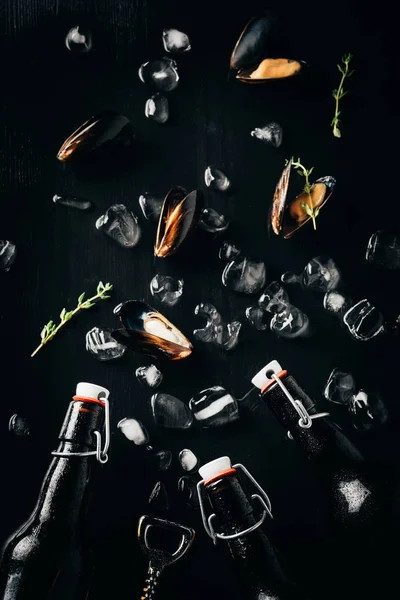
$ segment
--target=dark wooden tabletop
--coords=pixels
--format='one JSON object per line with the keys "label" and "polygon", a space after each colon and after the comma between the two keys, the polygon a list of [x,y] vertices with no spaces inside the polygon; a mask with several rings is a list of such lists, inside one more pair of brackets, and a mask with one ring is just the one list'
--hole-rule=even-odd
{"label": "dark wooden tabletop", "polygon": [[[239,399],[250,389],[252,376],[267,362],[277,357],[323,410],[330,410],[339,424],[369,457],[397,469],[400,446],[398,431],[398,339],[386,335],[372,342],[356,342],[322,306],[322,295],[293,286],[288,289],[292,302],[308,314],[313,332],[309,338],[290,341],[250,328],[243,313],[257,298],[238,295],[222,286],[218,248],[226,238],[238,244],[245,255],[266,261],[268,282],[278,279],[284,271],[299,272],[314,255],[330,255],[342,269],[342,289],[355,300],[370,299],[391,324],[399,313],[399,272],[375,269],[363,259],[369,236],[378,229],[397,230],[398,195],[395,144],[397,61],[391,23],[395,16],[382,4],[370,11],[351,3],[319,4],[317,8],[275,2],[277,48],[287,57],[306,60],[310,67],[304,76],[260,86],[246,86],[229,76],[229,55],[246,20],[266,7],[255,0],[240,6],[224,0],[197,2],[146,0],[4,0],[0,2],[2,53],[0,183],[2,209],[0,238],[13,240],[19,253],[9,273],[1,274],[2,400],[0,404],[2,508],[0,537],[3,541],[30,515],[69,401],[78,381],[92,381],[111,389],[111,460],[96,474],[89,523],[97,566],[91,599],[139,597],[146,567],[136,543],[136,527],[139,516],[148,512],[148,497],[160,474],[145,468],[138,448],[126,441],[115,426],[122,417],[136,417],[148,426],[153,447],[173,450],[172,469],[161,475],[171,497],[170,518],[194,527],[197,533],[191,554],[166,572],[158,597],[189,599],[240,598],[224,544],[214,547],[202,528],[200,516],[181,501],[175,487],[182,472],[176,456],[183,447],[192,448],[203,463],[225,454],[246,465],[271,496],[275,520],[269,529],[296,579],[309,584],[314,598],[329,598],[330,583],[321,577],[317,562],[334,561],[335,555],[322,553],[328,546],[324,498],[312,474],[269,412],[245,415],[235,424],[209,430],[167,431],[153,426],[150,405],[151,392],[137,382],[134,369],[152,361],[128,351],[120,361],[100,364],[85,349],[85,333],[94,326],[115,327],[114,305],[129,299],[152,301],[149,284],[156,272],[184,278],[184,293],[180,304],[162,312],[190,337],[203,322],[193,314],[196,303],[212,301],[226,319],[243,321],[238,348],[227,354],[196,341],[191,358],[161,365],[165,377],[160,389],[187,402],[196,392],[213,385],[222,385]],[[197,236],[186,250],[167,260],[153,258],[155,227],[142,217],[137,198],[145,191],[163,194],[174,185],[204,189],[207,203],[231,219],[230,230],[221,236]],[[289,241],[269,233],[268,216],[273,192],[286,158],[297,155],[320,176],[332,175],[338,180],[335,193],[318,218],[317,232],[309,225]],[[64,139],[87,118],[108,108],[130,118],[136,138],[134,155],[129,165],[92,171],[62,165],[55,157]],[[138,67],[145,61],[163,56],[162,29],[175,26],[190,35],[193,50],[178,59],[180,85],[169,96],[171,119],[163,126],[144,118],[144,105],[151,92],[138,78]],[[334,366],[353,373],[359,388],[380,391],[390,412],[387,424],[368,434],[354,430],[345,409],[327,403],[321,394],[326,380]],[[34,358],[30,358],[44,324],[65,306],[73,308],[80,292],[92,293],[100,279],[114,284],[112,299],[80,315]],[[95,220],[113,203],[122,203],[139,215],[143,236],[137,248],[126,250],[95,229]],[[334,139],[330,127],[334,105],[331,91],[338,85],[337,63],[345,52],[352,52],[355,72],[342,106],[342,139]],[[67,31],[79,22],[93,31],[93,51],[80,55],[68,51],[63,43]],[[219,166],[232,180],[233,192],[225,196],[204,188],[204,170],[209,163]],[[283,126],[283,144],[278,150],[251,137],[250,131],[273,120]],[[85,213],[53,204],[53,194],[74,194],[94,202],[94,211]],[[7,431],[9,417],[15,412],[29,419],[31,436],[18,438]],[[344,591],[342,598],[368,597]],[[388,579],[378,568],[375,580]]]}

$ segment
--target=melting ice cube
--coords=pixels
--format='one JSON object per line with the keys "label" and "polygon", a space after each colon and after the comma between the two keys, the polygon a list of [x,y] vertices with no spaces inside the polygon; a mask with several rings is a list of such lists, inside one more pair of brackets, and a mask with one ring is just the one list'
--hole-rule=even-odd
{"label": "melting ice cube", "polygon": [[154,510],[160,511],[169,510],[169,500],[167,491],[165,486],[161,481],[157,481],[149,497],[148,502]]}
{"label": "melting ice cube", "polygon": [[139,204],[141,208],[143,214],[146,219],[152,222],[158,222],[160,216],[163,203],[164,199],[162,196],[159,196],[146,192],[139,197]]}
{"label": "melting ice cube", "polygon": [[281,278],[282,282],[287,283],[301,283],[303,287],[324,293],[336,289],[340,280],[340,273],[333,259],[319,256],[310,260],[305,267],[301,275],[297,275],[291,272],[284,273]]}
{"label": "melting ice cube", "polygon": [[110,330],[93,327],[86,335],[86,350],[100,361],[107,361],[117,359],[123,356],[126,350],[126,347],[118,343],[112,336]]}
{"label": "melting ice cube", "polygon": [[75,208],[79,210],[84,211],[90,210],[93,206],[91,202],[78,198],[74,196],[66,195],[60,196],[62,195],[55,194],[53,197],[53,203],[58,204],[68,207]]}
{"label": "melting ice cube", "polygon": [[381,397],[376,394],[370,394],[362,390],[351,397],[349,404],[349,410],[352,418],[353,424],[357,429],[364,431],[372,430],[386,422],[388,417],[388,411],[386,406]]}
{"label": "melting ice cube", "polygon": [[371,236],[369,240],[365,257],[367,261],[376,265],[392,270],[399,269],[400,267],[400,236],[394,234],[383,230],[379,230]]}
{"label": "melting ice cube", "polygon": [[202,427],[215,427],[225,425],[239,418],[238,404],[235,398],[220,386],[214,386],[201,391],[190,400],[189,406],[193,413],[195,419],[199,422]]}
{"label": "melting ice cube", "polygon": [[164,29],[162,34],[163,44],[166,51],[172,53],[181,53],[190,51],[191,47],[190,41],[188,35],[176,29],[173,28],[169,29]]}
{"label": "melting ice cube", "polygon": [[105,214],[99,217],[96,222],[96,228],[102,231],[121,245],[126,248],[131,248],[137,245],[141,236],[141,230],[138,221],[138,217],[128,210],[124,204],[115,204],[108,208]]}
{"label": "melting ice cube", "polygon": [[346,325],[350,333],[356,340],[363,341],[367,341],[372,339],[378,335],[382,334],[385,330],[383,316],[367,299],[363,299],[348,310],[343,317],[343,321]]}
{"label": "melting ice cube", "polygon": [[207,320],[206,326],[202,329],[196,329],[193,333],[196,338],[205,343],[210,343],[220,347],[228,351],[237,346],[241,324],[238,320],[228,323],[224,322],[221,315],[213,305],[209,303],[202,303],[195,307],[195,314]]}
{"label": "melting ice cube", "polygon": [[194,471],[198,465],[198,459],[194,453],[190,449],[184,448],[179,454],[179,460],[182,467],[185,471],[190,472]]}
{"label": "melting ice cube", "polygon": [[265,263],[260,261],[254,261],[247,258],[239,258],[228,263],[225,268],[222,275],[222,282],[225,287],[228,287],[237,292],[249,294],[254,294],[259,292],[265,284],[266,278],[266,270]]}
{"label": "melting ice cube", "polygon": [[292,339],[303,336],[303,337],[308,335],[309,327],[309,320],[306,314],[301,311],[296,307],[290,304],[284,309],[284,310],[274,315],[271,321],[270,326],[271,330],[277,334],[280,337],[288,339]]}
{"label": "melting ice cube", "polygon": [[15,414],[10,417],[9,423],[9,431],[14,434],[18,436],[22,436],[22,437],[30,435],[30,426],[28,421],[25,417]]}
{"label": "melting ice cube", "polygon": [[282,141],[283,133],[282,127],[278,123],[274,122],[271,122],[264,126],[260,128],[255,128],[250,135],[266,143],[268,143],[277,148],[281,145]]}
{"label": "melting ice cube", "polygon": [[85,53],[91,50],[92,46],[92,35],[90,31],[84,27],[77,25],[69,30],[65,39],[65,44],[68,50],[78,53]]}
{"label": "melting ice cube", "polygon": [[135,419],[131,418],[123,418],[117,425],[117,426],[126,438],[134,443],[134,444],[139,446],[148,444],[149,438],[147,431],[141,423]]}
{"label": "melting ice cube", "polygon": [[326,399],[334,403],[347,405],[355,392],[355,382],[353,376],[349,373],[343,372],[336,368],[332,370],[325,386],[323,394]]}
{"label": "melting ice cube", "polygon": [[143,384],[151,388],[157,388],[161,383],[163,379],[163,375],[156,366],[153,364],[149,366],[141,366],[136,369],[136,376],[138,380]]}
{"label": "melting ice cube", "polygon": [[155,469],[158,471],[165,471],[169,469],[171,465],[172,461],[172,452],[169,450],[165,450],[152,451],[148,453],[144,461],[149,465],[150,469]]}
{"label": "melting ice cube", "polygon": [[168,99],[164,96],[158,93],[149,98],[146,102],[145,109],[145,116],[150,119],[155,121],[160,124],[164,123],[168,120],[169,116],[169,108]]}
{"label": "melting ice cube", "polygon": [[205,230],[211,233],[216,233],[225,231],[229,225],[229,220],[223,215],[218,212],[212,208],[206,208],[202,210],[199,222],[199,225]]}
{"label": "melting ice cube", "polygon": [[150,287],[151,294],[159,300],[163,304],[171,307],[178,303],[183,293],[183,287],[184,283],[182,279],[175,279],[169,276],[164,276],[157,273],[154,278],[151,280]]}
{"label": "melting ice cube", "polygon": [[206,185],[212,189],[219,191],[225,191],[229,188],[231,184],[228,178],[220,169],[210,166],[205,169],[204,177]]}
{"label": "melting ice cube", "polygon": [[1,269],[7,272],[10,268],[16,257],[17,253],[17,249],[15,245],[11,242],[7,240],[0,240],[0,269]]}
{"label": "melting ice cube", "polygon": [[179,80],[179,75],[177,69],[177,65],[175,61],[165,56],[163,59],[150,61],[141,65],[139,69],[139,77],[143,83],[150,84],[160,91],[167,92],[171,91],[177,87]]}
{"label": "melting ice cube", "polygon": [[190,477],[186,476],[182,476],[178,482],[178,490],[187,505],[191,508],[197,510],[199,506],[198,496],[197,491],[197,482]]}
{"label": "melting ice cube", "polygon": [[187,429],[192,425],[193,417],[189,409],[182,401],[171,395],[163,393],[155,393],[151,399],[151,406],[154,420],[157,425],[167,428],[180,429]]}
{"label": "melting ice cube", "polygon": [[340,317],[343,317],[345,313],[349,310],[352,304],[352,300],[343,295],[336,291],[332,291],[326,293],[324,297],[323,304],[324,308],[328,311]]}
{"label": "melting ice cube", "polygon": [[289,297],[286,291],[280,283],[276,281],[274,281],[265,288],[262,294],[259,299],[258,303],[260,307],[268,312],[273,313],[278,313],[284,311],[288,307],[289,303]]}
{"label": "melting ice cube", "polygon": [[226,261],[230,261],[236,258],[240,255],[241,251],[239,248],[238,248],[233,244],[227,241],[225,241],[220,248],[219,253],[219,258],[222,260]]}
{"label": "melting ice cube", "polygon": [[257,306],[251,306],[246,309],[245,313],[247,321],[256,329],[261,331],[268,329],[270,320],[269,316],[263,309],[256,305]]}

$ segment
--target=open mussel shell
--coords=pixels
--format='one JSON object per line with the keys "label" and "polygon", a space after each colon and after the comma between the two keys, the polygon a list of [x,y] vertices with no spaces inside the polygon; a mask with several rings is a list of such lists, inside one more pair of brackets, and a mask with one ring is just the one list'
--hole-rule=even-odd
{"label": "open mussel shell", "polygon": [[252,68],[240,69],[235,77],[245,83],[264,83],[273,80],[285,79],[291,77],[300,73],[305,66],[305,62],[284,58],[264,58],[259,64]]}
{"label": "open mussel shell", "polygon": [[107,111],[97,116],[93,116],[70,135],[62,145],[57,155],[58,161],[67,162],[84,158],[90,155],[95,151],[106,149],[111,145],[123,143],[124,145],[131,141],[132,137],[132,133],[129,119],[122,115],[111,111]]}
{"label": "open mussel shell", "polygon": [[169,191],[164,201],[159,219],[155,245],[154,248],[154,256],[162,258],[168,257],[176,252],[191,230],[198,222],[203,204],[203,193],[199,190],[195,190],[189,193],[182,187],[176,186]]}
{"label": "open mussel shell", "polygon": [[230,60],[230,65],[231,69],[243,69],[248,68],[259,62],[264,52],[267,39],[273,23],[273,18],[268,12],[265,16],[253,18],[248,22],[240,36],[233,50]]}
{"label": "open mussel shell", "polygon": [[[305,211],[302,202],[309,203],[308,195],[304,192],[295,197],[292,201],[287,202],[287,193],[290,175],[291,161],[289,161],[282,174],[275,191],[271,215],[271,223],[273,231],[277,234],[281,234],[286,239],[291,237],[303,226],[312,219]],[[326,176],[318,179],[312,184],[310,190],[312,203],[312,207],[321,209],[329,199],[333,193],[336,181],[332,176]]]}
{"label": "open mussel shell", "polygon": [[170,322],[159,312],[145,303],[140,301],[131,300],[119,305],[113,311],[119,318],[124,328],[112,331],[113,338],[120,343],[133,350],[157,358],[165,358],[171,360],[180,360],[190,355],[193,347],[190,341]]}

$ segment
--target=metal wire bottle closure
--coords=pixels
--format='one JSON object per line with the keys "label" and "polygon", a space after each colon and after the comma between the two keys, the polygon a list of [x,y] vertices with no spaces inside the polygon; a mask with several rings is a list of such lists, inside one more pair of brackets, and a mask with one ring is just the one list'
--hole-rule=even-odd
{"label": "metal wire bottle closure", "polygon": [[61,457],[79,457],[96,456],[97,461],[102,464],[105,464],[108,460],[108,456],[107,452],[110,444],[110,420],[109,401],[105,397],[100,400],[104,403],[105,417],[105,426],[104,424],[105,434],[104,446],[102,449],[102,434],[95,429],[94,434],[96,438],[96,450],[84,452],[61,452],[53,451],[51,455]]}
{"label": "metal wire bottle closure", "polygon": [[261,526],[265,520],[267,513],[272,519],[272,509],[270,500],[267,494],[250,473],[242,464],[239,463],[232,466],[233,469],[241,469],[244,473],[261,494],[254,494],[250,497],[253,499],[257,499],[264,509],[263,513],[259,521],[252,526],[235,534],[227,535],[215,532],[212,522],[216,515],[214,513],[207,517],[204,506],[202,494],[204,493],[204,479],[197,483],[197,491],[199,500],[199,504],[203,523],[206,532],[216,545],[218,539],[231,540],[246,536]]}
{"label": "metal wire bottle closure", "polygon": [[[331,413],[325,412],[317,413],[313,415],[309,415],[309,414],[301,401],[293,398],[289,391],[278,376],[274,372],[271,376],[271,379],[274,379],[281,389],[284,394],[288,399],[299,416],[298,424],[301,428],[306,429],[311,428],[313,419],[316,419],[329,416]],[[293,439],[293,438],[290,432],[288,432],[289,439]]]}

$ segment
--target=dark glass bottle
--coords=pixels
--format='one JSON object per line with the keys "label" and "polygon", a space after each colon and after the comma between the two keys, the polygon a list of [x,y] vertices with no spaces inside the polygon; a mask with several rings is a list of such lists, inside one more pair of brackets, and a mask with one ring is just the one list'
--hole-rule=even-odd
{"label": "dark glass bottle", "polygon": [[[66,559],[66,554],[79,536],[78,530],[90,475],[91,464],[101,437],[98,432],[102,430],[105,408],[108,404],[108,390],[94,384],[80,383],[77,387],[77,394],[69,405],[59,437],[60,443],[44,479],[36,506],[32,514],[19,530],[10,537],[4,548],[0,569],[0,600],[19,600],[36,599],[46,600]],[[107,456],[99,450],[98,457],[101,462],[105,462]],[[106,423],[106,447],[108,444],[108,423]]]}
{"label": "dark glass bottle", "polygon": [[[305,598],[288,579],[277,556],[275,549],[260,526],[256,526],[260,520],[259,513],[255,514],[252,502],[240,483],[237,474],[237,467],[232,469],[229,457],[223,457],[203,466],[199,471],[203,479],[200,487],[204,485],[204,491],[199,490],[204,525],[208,534],[216,540],[213,529],[209,529],[202,499],[204,493],[208,499],[216,517],[211,518],[212,527],[218,530],[218,535],[228,536],[221,543],[227,544],[235,564],[235,569],[247,600],[299,600]],[[268,513],[268,499],[263,509]],[[249,528],[255,528],[244,534]]]}
{"label": "dark glass bottle", "polygon": [[253,384],[261,390],[261,396],[282,426],[287,430],[289,438],[293,440],[318,472],[321,481],[328,493],[330,506],[330,512],[336,524],[347,530],[366,530],[370,535],[375,527],[380,527],[389,515],[394,486],[390,476],[381,467],[366,460],[335,422],[330,420],[328,413],[319,413],[312,401],[292,376],[283,371],[277,361],[272,361],[253,378]]}

